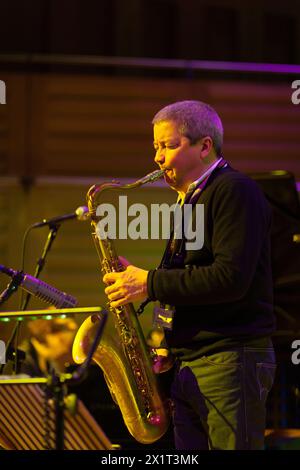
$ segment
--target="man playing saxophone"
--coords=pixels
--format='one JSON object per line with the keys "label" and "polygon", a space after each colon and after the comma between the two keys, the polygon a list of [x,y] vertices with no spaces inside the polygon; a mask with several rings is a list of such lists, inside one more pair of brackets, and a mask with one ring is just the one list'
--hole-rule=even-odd
{"label": "man playing saxophone", "polygon": [[177,359],[176,373],[171,388],[171,397],[174,404],[173,418],[175,442],[178,449],[262,449],[264,445],[265,411],[266,398],[273,382],[275,370],[275,358],[270,336],[275,329],[272,302],[272,282],[269,238],[271,214],[265,198],[255,182],[232,168],[222,156],[223,128],[220,118],[212,107],[199,101],[182,101],[165,106],[153,118],[155,161],[164,172],[165,182],[178,193],[178,205],[192,204],[192,219],[197,205],[204,204],[204,245],[199,249],[187,249],[186,244],[178,241],[174,230],[159,268],[148,271],[132,265],[121,257],[125,271],[106,273],[103,279],[107,286],[105,290],[113,309],[147,297],[160,303],[160,311],[168,313],[168,324],[162,324],[169,347]]}

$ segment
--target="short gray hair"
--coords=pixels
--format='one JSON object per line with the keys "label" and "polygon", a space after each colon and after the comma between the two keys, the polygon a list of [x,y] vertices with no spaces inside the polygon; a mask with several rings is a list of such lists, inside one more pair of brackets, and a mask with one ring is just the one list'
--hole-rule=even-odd
{"label": "short gray hair", "polygon": [[186,137],[189,138],[192,143],[196,143],[200,139],[209,135],[213,141],[213,145],[217,153],[220,153],[223,142],[223,127],[221,119],[215,110],[209,105],[203,102],[194,100],[186,100],[173,103],[162,108],[153,118],[152,123],[154,125],[164,121],[171,121],[177,124],[180,133]]}

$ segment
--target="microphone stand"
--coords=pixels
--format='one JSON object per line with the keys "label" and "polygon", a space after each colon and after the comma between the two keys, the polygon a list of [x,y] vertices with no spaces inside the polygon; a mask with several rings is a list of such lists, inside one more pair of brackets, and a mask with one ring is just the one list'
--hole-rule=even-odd
{"label": "microphone stand", "polygon": [[[47,255],[50,250],[53,243],[56,237],[60,224],[58,223],[54,223],[49,225],[49,232],[41,256],[37,261],[35,270],[34,277],[38,278],[40,275],[45,265]],[[12,352],[12,346],[18,334],[21,323],[21,321],[17,321],[10,338],[7,344],[6,350],[8,359],[13,359],[14,361],[13,373],[16,374],[18,367],[18,356],[20,355],[23,361],[24,355],[16,346],[14,352]],[[28,292],[22,304],[20,310],[25,311],[32,295]],[[0,370],[0,375],[3,371],[5,364],[2,364]],[[16,286],[16,291],[18,286]]]}
{"label": "microphone stand", "polygon": [[[56,237],[60,224],[53,224],[49,226],[49,231],[43,250],[41,257],[37,260],[36,269],[35,267],[34,277],[39,278],[40,275],[45,265],[47,255],[50,250],[53,243]],[[26,310],[27,307],[31,296],[30,292],[29,294],[28,292],[22,304],[21,309],[22,311]]]}
{"label": "microphone stand", "polygon": [[91,317],[95,321],[99,320],[99,324],[92,344],[85,360],[81,366],[75,370],[72,374],[70,373],[55,374],[55,372],[49,377],[50,389],[53,394],[55,410],[55,450],[64,450],[64,410],[65,406],[64,401],[66,386],[70,385],[79,384],[85,378],[92,360],[92,358],[97,348],[104,330],[108,314],[107,310],[103,309],[100,314],[95,314]]}

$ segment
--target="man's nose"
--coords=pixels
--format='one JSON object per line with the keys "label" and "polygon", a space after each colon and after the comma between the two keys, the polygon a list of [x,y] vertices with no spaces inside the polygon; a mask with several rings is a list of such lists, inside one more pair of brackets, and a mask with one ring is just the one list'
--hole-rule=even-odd
{"label": "man's nose", "polygon": [[165,160],[164,151],[163,149],[157,149],[154,160],[157,164],[162,164],[164,161]]}

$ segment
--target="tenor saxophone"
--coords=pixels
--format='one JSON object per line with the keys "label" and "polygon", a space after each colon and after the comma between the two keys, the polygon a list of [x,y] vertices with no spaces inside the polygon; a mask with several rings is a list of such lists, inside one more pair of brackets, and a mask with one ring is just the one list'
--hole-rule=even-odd
{"label": "tenor saxophone", "polygon": [[[110,312],[102,338],[93,359],[103,371],[106,382],[113,398],[118,405],[122,414],[124,422],[132,436],[141,443],[150,444],[161,438],[168,428],[170,417],[169,405],[160,390],[158,382],[152,366],[152,362],[140,323],[132,303],[116,308],[109,306]],[[115,189],[132,189],[159,179],[165,172],[157,170],[130,184],[121,185],[114,181],[92,186],[87,193],[87,201],[93,230],[92,234],[100,261],[103,273],[119,272],[125,269],[119,261],[115,248],[111,240],[107,238],[101,240],[97,226],[99,219],[96,212],[100,197],[104,191]],[[101,319],[101,313],[87,318],[80,327],[76,335],[73,346],[73,357],[75,362],[80,364],[84,361]]]}

